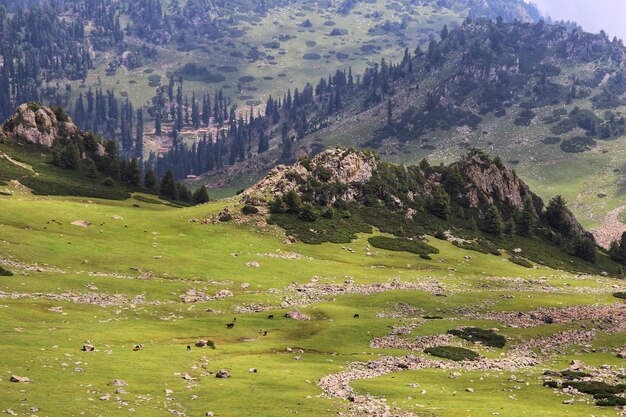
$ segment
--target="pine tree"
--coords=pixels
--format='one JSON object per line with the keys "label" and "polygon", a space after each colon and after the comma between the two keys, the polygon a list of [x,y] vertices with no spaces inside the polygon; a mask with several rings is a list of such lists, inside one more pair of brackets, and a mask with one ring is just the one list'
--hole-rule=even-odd
{"label": "pine tree", "polygon": [[148,190],[153,192],[156,188],[157,180],[153,170],[151,169],[145,173],[144,180],[144,187]]}
{"label": "pine tree", "polygon": [[430,212],[434,215],[444,220],[448,218],[450,214],[450,197],[442,187],[434,186],[432,191],[428,206]]}
{"label": "pine tree", "polygon": [[165,174],[160,183],[159,190],[160,195],[166,198],[173,200],[179,200],[178,190],[174,175],[170,169]]}
{"label": "pine tree", "polygon": [[210,200],[207,189],[205,185],[203,185],[193,193],[192,200],[193,204],[197,205],[199,204],[203,204],[209,202]]}
{"label": "pine tree", "polygon": [[141,187],[141,172],[136,158],[133,158],[128,165],[127,182],[131,185],[135,187]]}
{"label": "pine tree", "polygon": [[284,201],[287,206],[289,211],[293,213],[298,213],[302,206],[302,201],[300,196],[295,190],[291,190],[285,194],[283,198]]}
{"label": "pine tree", "polygon": [[615,261],[626,265],[626,232],[623,232],[620,239],[621,240],[612,242],[609,251],[610,258]]}
{"label": "pine tree", "polygon": [[595,244],[591,238],[587,237],[576,236],[574,240],[574,255],[584,260],[591,262],[595,262],[596,256],[596,251]]}
{"label": "pine tree", "polygon": [[491,205],[485,214],[483,229],[485,232],[494,236],[501,236],[504,230],[504,226],[500,212],[496,205]]}
{"label": "pine tree", "polygon": [[512,236],[515,234],[517,229],[515,221],[513,217],[510,217],[507,221],[505,225],[504,232],[507,236]]}
{"label": "pine tree", "polygon": [[176,200],[182,201],[185,202],[191,202],[192,200],[192,195],[191,193],[184,184],[180,182],[176,182],[175,185],[177,196]]}
{"label": "pine tree", "polygon": [[281,130],[282,157],[283,160],[288,160],[291,158],[292,142],[289,136],[289,128],[286,123],[283,123]]}
{"label": "pine tree", "polygon": [[143,136],[144,125],[143,118],[143,111],[141,108],[137,110],[136,118],[137,118],[136,134],[135,143],[135,154],[138,159],[143,160],[143,149],[144,151]]}
{"label": "pine tree", "polygon": [[449,31],[447,25],[444,25],[444,26],[441,32],[441,38],[442,40],[446,40],[447,39],[449,35]]}
{"label": "pine tree", "polygon": [[517,220],[517,233],[522,236],[530,237],[537,221],[537,216],[533,201],[531,197],[527,197],[524,203],[524,208]]}
{"label": "pine tree", "polygon": [[198,129],[200,125],[201,119],[199,107],[199,105],[195,97],[195,91],[192,95],[192,116],[191,114],[192,123],[196,129]]}
{"label": "pine tree", "polygon": [[547,206],[545,215],[548,223],[552,228],[558,231],[564,235],[568,235],[571,231],[571,227],[566,218],[567,208],[566,203],[562,196],[558,195],[550,200],[549,205]]}

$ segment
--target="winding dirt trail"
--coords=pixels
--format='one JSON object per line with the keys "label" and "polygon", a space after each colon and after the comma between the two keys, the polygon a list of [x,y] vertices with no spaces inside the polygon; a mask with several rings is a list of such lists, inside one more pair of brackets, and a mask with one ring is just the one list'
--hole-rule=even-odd
{"label": "winding dirt trail", "polygon": [[611,211],[606,215],[602,226],[592,231],[593,234],[598,244],[607,249],[613,241],[620,239],[622,233],[626,232],[626,225],[619,220],[619,215],[626,209],[626,205],[625,205]]}

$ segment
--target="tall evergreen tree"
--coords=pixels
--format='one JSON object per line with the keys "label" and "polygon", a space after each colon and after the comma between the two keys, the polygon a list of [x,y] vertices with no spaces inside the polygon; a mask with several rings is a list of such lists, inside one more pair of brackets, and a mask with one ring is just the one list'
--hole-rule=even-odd
{"label": "tall evergreen tree", "polygon": [[143,183],[145,188],[150,191],[154,191],[156,190],[157,180],[153,170],[149,169],[145,174],[144,177],[144,181]]}
{"label": "tall evergreen tree", "polygon": [[137,121],[136,126],[135,151],[135,155],[139,160],[143,160],[143,153],[144,149],[143,136],[144,126],[143,115],[143,111],[140,107],[137,111],[136,117]]}
{"label": "tall evergreen tree", "polygon": [[504,230],[504,224],[499,210],[497,206],[491,205],[485,214],[483,230],[487,233],[496,236],[501,236]]}
{"label": "tall evergreen tree", "polygon": [[193,204],[203,204],[209,202],[210,200],[207,189],[205,185],[203,185],[193,193],[192,200]]}
{"label": "tall evergreen tree", "polygon": [[517,233],[523,236],[527,237],[531,235],[535,226],[537,222],[537,216],[533,201],[531,197],[527,197],[524,202],[524,208],[518,217],[517,222]]}
{"label": "tall evergreen tree", "polygon": [[172,171],[168,170],[163,177],[160,182],[159,191],[160,195],[166,198],[173,200],[179,200],[178,190],[174,175]]}

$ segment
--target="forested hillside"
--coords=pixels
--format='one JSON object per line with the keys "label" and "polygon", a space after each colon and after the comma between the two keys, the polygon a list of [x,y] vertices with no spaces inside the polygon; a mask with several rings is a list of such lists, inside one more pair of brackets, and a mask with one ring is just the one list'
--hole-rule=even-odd
{"label": "forested hillside", "polygon": [[[7,119],[21,103],[32,101],[65,107],[80,127],[116,140],[124,158],[136,157],[160,172],[172,167],[179,178],[235,163],[280,142],[280,130],[267,130],[260,146],[248,144],[244,153],[241,138],[258,140],[259,133],[239,133],[255,127],[241,127],[241,117],[245,125],[266,112],[264,104],[270,96],[282,96],[288,89],[303,88],[307,80],[314,84],[313,74],[334,72],[334,68],[353,67],[356,74],[382,57],[401,59],[405,48],[427,43],[446,24],[456,26],[467,16],[503,16],[507,19],[537,20],[537,10],[520,0],[450,2],[429,0],[392,2],[370,1],[222,1],[196,0],[183,2],[154,0],[127,1],[57,0],[51,1],[4,2],[5,9],[0,12],[0,54],[3,58],[0,73],[0,118]],[[204,149],[200,139],[213,143],[222,141],[214,161],[163,163],[167,168],[156,166],[156,157],[181,142]],[[357,44],[349,40],[361,37]]]}

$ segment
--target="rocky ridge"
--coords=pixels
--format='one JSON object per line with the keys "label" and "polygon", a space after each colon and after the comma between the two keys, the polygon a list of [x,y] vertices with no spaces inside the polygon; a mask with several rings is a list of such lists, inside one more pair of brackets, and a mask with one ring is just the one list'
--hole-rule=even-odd
{"label": "rocky ridge", "polygon": [[1,126],[0,133],[0,137],[6,137],[11,136],[35,144],[47,147],[51,147],[57,139],[70,137],[82,133],[71,119],[62,109],[45,106],[41,106],[35,103],[26,103],[19,106],[14,114]]}

